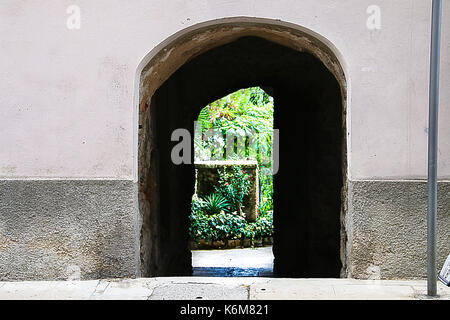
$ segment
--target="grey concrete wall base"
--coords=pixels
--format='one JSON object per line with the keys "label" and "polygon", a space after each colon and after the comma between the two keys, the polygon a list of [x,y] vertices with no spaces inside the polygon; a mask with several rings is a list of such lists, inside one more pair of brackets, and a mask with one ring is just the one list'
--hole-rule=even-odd
{"label": "grey concrete wall base", "polygon": [[[348,212],[346,216],[347,242],[347,275],[352,278],[373,279],[426,278],[426,257],[427,243],[426,239],[427,195],[427,183],[423,181],[349,181]],[[438,268],[442,267],[446,257],[450,252],[450,182],[439,182],[438,187]]]}
{"label": "grey concrete wall base", "polygon": [[115,180],[91,180],[87,181],[71,180],[46,180],[42,181],[12,180],[2,180],[0,184],[0,280],[45,280],[68,279],[95,279],[113,277],[135,277],[140,276],[139,238],[140,234],[140,219],[138,214],[137,185],[131,181]]}
{"label": "grey concrete wall base", "polygon": [[[140,277],[140,246],[141,218],[139,213],[137,184],[131,181],[113,180],[92,180],[88,181],[70,180],[48,180],[40,181],[18,180],[2,180],[0,184],[0,280],[36,280],[97,279],[115,277]],[[348,210],[345,216],[347,238],[345,252],[348,277],[366,279],[426,278],[426,232],[427,190],[425,181],[349,181]],[[450,252],[450,182],[439,182],[438,188],[438,269]]]}

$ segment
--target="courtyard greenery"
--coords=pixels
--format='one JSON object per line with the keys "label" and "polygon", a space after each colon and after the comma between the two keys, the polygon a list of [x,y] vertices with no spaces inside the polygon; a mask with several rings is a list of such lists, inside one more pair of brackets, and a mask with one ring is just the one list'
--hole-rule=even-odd
{"label": "courtyard greenery", "polygon": [[242,205],[244,197],[249,193],[251,184],[248,173],[239,166],[233,166],[231,172],[229,172],[225,169],[219,170],[219,177],[218,186],[216,186],[216,191],[220,194],[226,199],[229,204],[229,207],[227,211],[236,212],[239,216],[243,215],[242,209]]}
{"label": "courtyard greenery", "polygon": [[260,197],[259,209],[260,215],[263,215],[271,211],[273,211],[273,176],[269,175],[260,175],[261,196]]}
{"label": "courtyard greenery", "polygon": [[[257,161],[262,174],[267,174],[272,165],[273,122],[274,106],[273,98],[258,86],[239,90],[209,104],[200,111],[198,118],[199,125],[194,137],[195,155],[195,160],[221,160],[244,159]],[[245,147],[241,149],[237,149],[238,139],[234,140],[234,152],[228,159],[226,152],[226,139],[227,135],[232,135],[237,138],[245,138]]]}
{"label": "courtyard greenery", "polygon": [[[254,240],[273,237],[273,178],[271,174],[272,160],[273,120],[273,98],[258,86],[239,90],[225,97],[211,103],[201,110],[197,121],[201,126],[196,132],[194,140],[196,160],[257,160],[260,173],[259,178],[260,192],[259,213],[256,221],[250,222],[245,219],[245,207],[243,207],[243,199],[249,193],[250,187],[249,174],[239,166],[232,166],[228,169],[219,170],[219,179],[213,193],[203,197],[194,195],[192,202],[190,221],[190,236],[192,241],[201,241]],[[238,140],[232,142],[236,151],[231,159],[227,157],[226,147],[227,143],[226,137],[230,133],[235,136],[253,139],[253,147],[251,151],[249,139],[245,140],[245,148],[238,149]]]}
{"label": "courtyard greenery", "polygon": [[[247,139],[243,154],[235,153],[233,159],[257,160],[260,173],[260,183],[262,194],[261,209],[265,211],[273,210],[273,178],[271,169],[273,164],[272,150],[273,138],[274,99],[259,87],[249,87],[232,93],[205,106],[200,112],[198,118],[199,127],[194,136],[195,160],[222,160],[226,158],[226,134],[232,134],[238,137],[251,137],[255,142],[256,150],[251,150]],[[237,151],[238,140],[236,140],[234,146]],[[212,130],[217,134],[207,135]]]}
{"label": "courtyard greenery", "polygon": [[229,209],[229,204],[226,198],[220,194],[218,193],[214,193],[207,196],[202,199],[198,198],[198,206],[201,211],[209,215],[212,215],[220,213],[222,211],[228,211]]}
{"label": "courtyard greenery", "polygon": [[216,214],[206,214],[201,208],[200,210],[197,201],[193,199],[193,209],[190,216],[190,227],[189,229],[191,240],[196,241],[204,240],[209,241],[216,241],[220,240],[224,241],[231,240],[239,240],[248,239],[253,240],[272,237],[273,233],[273,211],[268,211],[262,214],[260,214],[255,222],[247,222],[245,218],[236,214],[223,211]]}

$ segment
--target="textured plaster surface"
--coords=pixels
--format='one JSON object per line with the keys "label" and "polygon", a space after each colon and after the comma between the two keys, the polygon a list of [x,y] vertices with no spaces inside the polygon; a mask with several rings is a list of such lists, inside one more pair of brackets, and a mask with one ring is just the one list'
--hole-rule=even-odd
{"label": "textured plaster surface", "polygon": [[137,206],[137,185],[130,181],[0,181],[0,280],[44,280],[67,279],[93,279],[113,277],[139,277],[139,235],[140,231]]}
{"label": "textured plaster surface", "polygon": [[[426,278],[427,267],[426,262],[427,238],[427,182],[409,181],[350,181],[349,186],[349,206],[346,218],[346,223],[348,238],[347,244],[348,270],[348,276],[356,278],[369,279]],[[450,251],[450,183],[441,181],[438,185],[438,214],[437,218],[438,232],[438,273]]]}
{"label": "textured plaster surface", "polygon": [[[366,23],[370,15],[366,11],[373,2],[360,0],[248,1],[227,0],[213,1],[196,0],[188,1],[135,1],[115,0],[113,6],[110,0],[76,1],[81,11],[81,28],[73,31],[67,28],[67,7],[72,4],[62,1],[48,6],[49,0],[29,1],[3,0],[0,5],[0,34],[2,53],[0,64],[0,85],[2,113],[0,119],[0,176],[7,178],[47,177],[129,179],[137,179],[137,106],[139,102],[139,79],[141,71],[151,58],[161,53],[170,68],[177,67],[169,63],[176,51],[160,51],[195,30],[214,27],[223,23],[261,22],[274,30],[283,26],[317,35],[336,54],[346,74],[348,93],[349,178],[354,179],[423,179],[426,175],[427,116],[431,2],[412,0],[397,1],[377,0],[381,13],[381,29],[369,30]],[[450,2],[443,1],[440,110],[439,173],[441,178],[450,178],[450,140],[442,138],[450,136],[450,107],[450,90],[444,90],[450,85],[450,18]],[[155,90],[163,74],[156,74],[150,83]]]}
{"label": "textured plaster surface", "polygon": [[[130,181],[1,181],[0,186],[0,268],[1,280],[17,280],[94,279],[116,277],[138,277],[140,273],[139,250],[140,220],[137,214],[137,194],[136,185]],[[349,210],[345,217],[345,221],[348,238],[346,244],[347,276],[352,278],[373,279],[426,278],[426,218],[427,206],[426,183],[414,181],[349,181]],[[450,220],[450,182],[439,182],[438,189],[438,268],[441,268],[446,257],[450,252],[449,240]]]}

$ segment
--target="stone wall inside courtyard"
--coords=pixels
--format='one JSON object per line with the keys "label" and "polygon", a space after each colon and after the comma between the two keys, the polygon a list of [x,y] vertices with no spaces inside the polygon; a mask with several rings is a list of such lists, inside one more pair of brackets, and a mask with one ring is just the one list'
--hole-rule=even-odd
{"label": "stone wall inside courtyard", "polygon": [[258,215],[259,207],[259,170],[257,161],[246,160],[244,161],[200,161],[195,163],[196,175],[196,185],[195,189],[198,196],[203,197],[215,192],[216,192],[215,188],[218,184],[219,178],[219,170],[226,170],[230,172],[232,166],[238,166],[247,173],[249,174],[249,180],[251,181],[249,194],[244,197],[242,210],[245,214],[246,221],[255,221]]}

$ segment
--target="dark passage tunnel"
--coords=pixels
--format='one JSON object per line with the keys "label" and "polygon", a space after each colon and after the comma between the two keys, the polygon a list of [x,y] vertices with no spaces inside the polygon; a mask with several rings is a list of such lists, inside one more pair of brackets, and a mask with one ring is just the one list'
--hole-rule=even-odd
{"label": "dark passage tunnel", "polygon": [[148,178],[151,183],[145,192],[150,201],[153,212],[147,227],[152,232],[151,256],[149,269],[152,276],[191,275],[191,254],[188,248],[188,235],[190,203],[194,188],[194,164],[174,165],[171,160],[171,150],[178,142],[171,142],[172,131],[178,128],[187,128],[194,137],[193,126],[199,112],[205,105],[238,89],[254,86],[272,87],[275,106],[274,127],[280,130],[279,169],[274,178],[274,275],[281,277],[339,277],[341,269],[340,242],[341,189],[343,184],[343,111],[340,85],[322,62],[310,53],[296,51],[287,47],[256,37],[244,37],[235,41],[210,50],[190,60],[175,72],[155,93],[151,100],[152,154]]}

